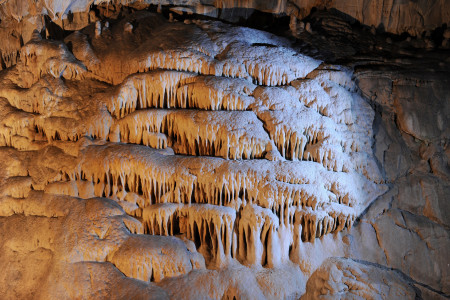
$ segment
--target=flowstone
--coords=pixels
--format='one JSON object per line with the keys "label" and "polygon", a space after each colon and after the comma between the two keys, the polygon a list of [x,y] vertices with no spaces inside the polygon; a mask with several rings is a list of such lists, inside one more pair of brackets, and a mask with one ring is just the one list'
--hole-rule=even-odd
{"label": "flowstone", "polygon": [[[0,141],[2,156],[0,174],[0,212],[6,222],[15,215],[28,225],[41,222],[60,228],[68,225],[69,231],[59,229],[43,241],[39,232],[34,233],[35,243],[6,242],[11,250],[26,253],[39,248],[49,249],[55,268],[47,278],[45,296],[73,297],[50,281],[71,264],[89,262],[111,263],[127,277],[169,286],[167,279],[189,273],[192,278],[201,278],[205,268],[216,270],[240,269],[236,274],[246,274],[247,267],[258,270],[256,277],[261,287],[276,279],[265,274],[267,268],[287,276],[298,273],[304,244],[351,227],[356,218],[380,195],[387,190],[372,150],[374,112],[353,83],[351,70],[329,65],[294,51],[285,40],[257,30],[245,30],[211,21],[196,21],[192,24],[170,23],[160,16],[141,11],[112,24],[95,23],[68,36],[64,43],[43,39],[35,32],[31,41],[22,47],[19,64],[0,73]],[[244,288],[221,288],[212,297],[244,295]],[[276,297],[300,296],[298,291]],[[262,292],[257,287],[247,295]]]}

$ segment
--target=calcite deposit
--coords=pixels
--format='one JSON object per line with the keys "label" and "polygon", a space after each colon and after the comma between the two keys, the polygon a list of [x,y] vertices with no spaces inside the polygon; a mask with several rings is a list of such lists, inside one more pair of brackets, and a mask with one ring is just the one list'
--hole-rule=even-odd
{"label": "calcite deposit", "polygon": [[[427,80],[410,65],[415,51],[366,35],[360,27],[352,27],[338,16],[319,12],[310,22],[322,36],[319,43],[313,31],[291,26],[288,39],[268,32],[224,23],[214,18],[190,18],[182,22],[144,9],[154,2],[113,6],[111,14],[105,13],[103,3],[89,12],[89,3],[31,3],[26,7],[4,0],[0,5],[2,15],[18,19],[40,15],[34,9],[46,9],[47,22],[71,11],[62,37],[53,34],[38,24],[0,72],[0,268],[0,291],[4,299],[300,299],[384,299],[445,298],[450,296],[449,241],[449,126],[448,59],[435,63],[449,52],[443,48],[437,55],[421,54],[434,68]],[[276,8],[255,1],[245,6],[278,13],[291,9],[291,25],[303,17],[301,4],[294,15],[291,2],[278,2]],[[383,48],[411,58],[397,58],[376,70],[377,57],[384,57]],[[368,44],[367,48],[333,48],[338,41],[359,39]],[[204,4],[212,9],[243,6],[229,2]],[[345,27],[353,34],[340,37]],[[361,53],[350,60],[348,53]],[[368,52],[375,61],[367,61]],[[172,12],[181,9],[170,5]]]}

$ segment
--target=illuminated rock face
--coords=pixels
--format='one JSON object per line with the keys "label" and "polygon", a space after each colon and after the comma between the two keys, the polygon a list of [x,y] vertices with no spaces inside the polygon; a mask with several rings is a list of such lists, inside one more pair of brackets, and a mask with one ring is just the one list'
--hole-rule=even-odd
{"label": "illuminated rock face", "polygon": [[[356,85],[350,68],[325,63],[294,51],[289,41],[265,32],[228,25],[216,21],[170,22],[157,14],[138,12],[113,23],[97,22],[71,34],[63,42],[43,39],[36,31],[20,51],[20,62],[0,74],[0,226],[13,229],[11,233],[0,235],[0,264],[6,271],[0,282],[6,298],[133,298],[218,298],[299,298],[314,299],[324,293],[334,297],[342,296],[411,298],[417,292],[396,273],[344,259],[325,259],[329,256],[349,256],[360,258],[359,248],[351,254],[350,227],[375,199],[387,191],[386,179],[374,154],[374,111]],[[34,275],[6,284],[6,278],[14,276],[15,268]],[[26,291],[19,287],[22,281],[29,285]],[[359,235],[362,248],[366,234]],[[358,291],[345,289],[354,284]]]}
{"label": "illuminated rock face", "polygon": [[[234,23],[249,19],[264,25],[264,17],[258,17],[258,13],[280,17],[290,17],[290,27],[294,36],[299,32],[306,31],[311,32],[311,24],[301,22],[317,9],[322,10],[326,9],[337,11],[348,19],[354,20],[379,31],[400,34],[407,32],[412,36],[420,38],[426,36],[425,40],[420,43],[431,44],[429,37],[436,28],[450,23],[450,6],[446,0],[428,0],[414,1],[410,0],[396,1],[370,0],[245,0],[141,0],[0,0],[0,38],[2,42],[0,46],[0,69],[7,68],[16,64],[20,56],[19,52],[22,45],[30,40],[33,30],[37,29],[47,36],[60,38],[64,35],[63,30],[72,31],[81,29],[105,17],[114,19],[122,15],[123,11],[150,9],[167,12],[177,16],[183,15],[189,17],[193,14],[225,20]],[[448,49],[450,45],[450,33],[447,29],[443,44]],[[133,32],[133,23],[124,26],[126,31]],[[326,27],[336,25],[323,23]],[[102,32],[101,26],[97,31]],[[349,29],[341,28],[344,32]]]}
{"label": "illuminated rock face", "polygon": [[[88,261],[110,261],[127,276],[149,282],[186,273],[206,266],[220,269],[235,261],[248,266],[278,267],[290,261],[299,262],[301,243],[313,243],[316,238],[350,227],[355,219],[375,198],[386,190],[371,151],[373,111],[357,93],[349,71],[325,65],[320,66],[321,62],[294,52],[286,41],[255,30],[236,28],[216,22],[199,22],[191,25],[168,23],[157,15],[142,13],[133,16],[136,31],[127,32],[128,20],[100,30],[93,25],[68,37],[73,55],[64,43],[41,39],[37,33],[20,51],[21,61],[13,68],[1,74],[1,144],[9,156],[17,156],[18,167],[11,157],[4,160],[5,167],[2,210],[3,217],[18,213],[66,218],[72,214],[62,208],[64,201],[95,203],[99,208],[86,209],[86,213],[116,220],[88,227],[83,223],[75,225],[89,232],[86,237],[71,244],[74,250],[56,250],[67,262]],[[104,202],[113,207],[113,214],[100,210]],[[96,239],[111,241],[97,249],[93,244]],[[43,200],[53,211],[36,205]],[[110,47],[125,41],[124,46]],[[190,32],[189,39],[181,33]]]}

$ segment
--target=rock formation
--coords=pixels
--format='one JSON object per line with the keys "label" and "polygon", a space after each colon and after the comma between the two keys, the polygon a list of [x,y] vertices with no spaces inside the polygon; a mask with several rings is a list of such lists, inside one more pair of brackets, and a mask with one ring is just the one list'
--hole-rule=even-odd
{"label": "rock formation", "polygon": [[[449,140],[448,51],[442,38],[439,50],[425,50],[426,44],[385,39],[343,19],[341,15],[319,11],[310,17],[310,28],[303,28],[293,18],[303,18],[313,3],[221,1],[201,6],[190,3],[182,9],[195,13],[224,9],[243,6],[269,12],[291,14],[291,39],[264,31],[222,23],[216,19],[192,18],[182,22],[145,10],[153,1],[112,6],[112,11],[89,12],[90,2],[1,2],[2,18],[15,18],[19,25],[35,17],[35,30],[15,46],[10,35],[11,19],[1,31],[12,49],[0,72],[0,263],[4,271],[0,279],[0,290],[5,299],[183,298],[192,299],[304,299],[331,298],[381,299],[444,298],[450,296],[448,245],[449,207],[446,197],[450,193]],[[398,33],[417,23],[412,13],[393,18],[384,11],[361,16],[361,8],[336,2],[330,5],[372,26],[390,20],[387,30]],[[46,15],[51,19],[59,18],[66,32],[58,39],[41,18]],[[432,9],[413,31],[440,25],[426,20],[438,12]],[[420,74],[417,62],[432,69]],[[392,15],[399,12],[398,4],[390,4]],[[447,18],[445,9],[439,16]]]}

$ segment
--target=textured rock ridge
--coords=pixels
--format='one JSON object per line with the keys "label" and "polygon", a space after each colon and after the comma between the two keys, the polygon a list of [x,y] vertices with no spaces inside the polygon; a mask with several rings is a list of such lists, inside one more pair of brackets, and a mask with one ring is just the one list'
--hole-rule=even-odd
{"label": "textured rock ridge", "polygon": [[[233,23],[238,23],[244,20],[266,20],[258,14],[272,15],[280,18],[290,16],[290,27],[293,35],[297,36],[298,31],[306,30],[311,33],[311,24],[305,20],[316,10],[329,10],[377,30],[397,34],[407,33],[418,38],[425,37],[429,38],[433,31],[444,36],[444,47],[450,47],[450,33],[442,32],[450,21],[450,9],[447,0],[417,1],[395,1],[369,0],[359,1],[337,0],[329,1],[307,0],[279,0],[275,1],[257,0],[247,1],[225,0],[216,1],[180,0],[163,1],[159,0],[76,0],[40,0],[34,1],[12,0],[2,0],[0,4],[0,36],[3,42],[0,46],[0,69],[7,68],[17,63],[20,48],[32,38],[33,30],[37,29],[44,36],[60,38],[69,32],[79,30],[90,24],[109,18],[116,19],[131,11],[149,9],[171,15],[190,18],[195,15],[224,20]],[[130,22],[125,29],[130,32],[136,29]],[[99,23],[96,32],[100,33],[105,27]],[[265,22],[258,21],[259,26],[266,27]],[[284,78],[279,79],[286,82]]]}

